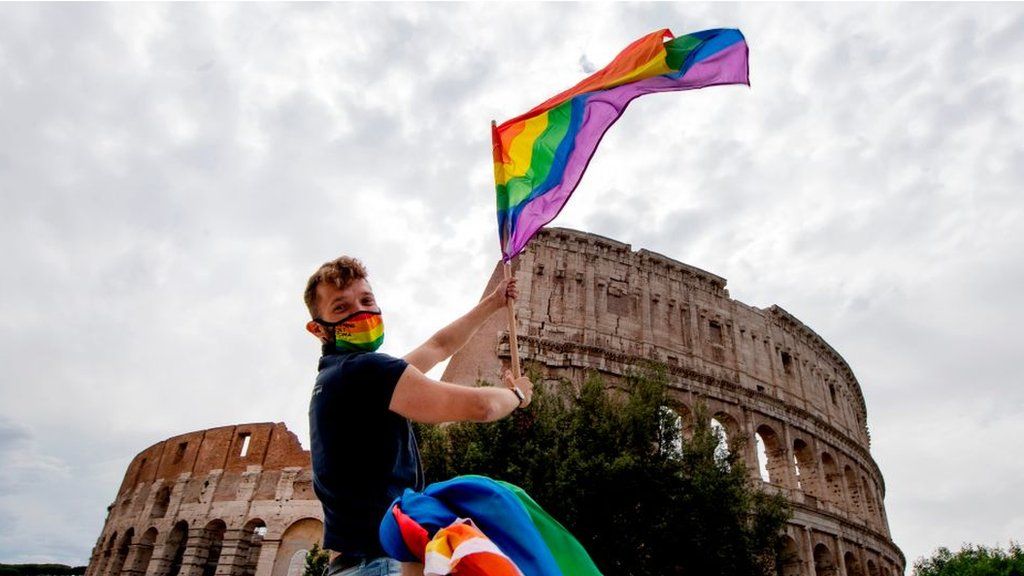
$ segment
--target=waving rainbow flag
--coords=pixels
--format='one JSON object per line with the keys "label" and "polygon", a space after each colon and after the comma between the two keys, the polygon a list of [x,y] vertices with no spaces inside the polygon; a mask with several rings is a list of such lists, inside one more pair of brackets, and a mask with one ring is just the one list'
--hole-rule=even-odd
{"label": "waving rainbow flag", "polygon": [[408,489],[394,503],[381,522],[379,536],[383,548],[388,556],[404,562],[424,562],[428,574],[448,574],[502,576],[601,576],[586,551],[564,527],[549,515],[521,489],[513,485],[481,476],[468,475],[429,485],[421,493]]}
{"label": "waving rainbow flag", "polygon": [[654,92],[685,90],[725,84],[749,84],[747,48],[743,35],[736,29],[717,29],[698,32],[675,38],[667,28],[643,37],[629,45],[606,67],[526,113],[492,128],[493,151],[499,231],[503,259],[507,262],[522,250],[535,232],[557,216],[577,186],[602,137],[635,97]]}

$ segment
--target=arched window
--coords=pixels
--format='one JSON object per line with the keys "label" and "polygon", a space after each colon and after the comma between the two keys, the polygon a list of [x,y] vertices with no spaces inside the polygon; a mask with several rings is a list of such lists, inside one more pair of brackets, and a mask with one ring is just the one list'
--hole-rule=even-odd
{"label": "arched window", "polygon": [[221,520],[217,519],[212,521],[207,524],[203,531],[202,540],[203,545],[201,550],[198,551],[197,560],[202,563],[203,568],[202,576],[214,576],[219,562],[223,545],[223,540],[226,529],[226,524]]}
{"label": "arched window", "polygon": [[715,451],[715,459],[720,462],[724,461],[728,458],[729,452],[729,438],[728,431],[717,416],[710,420],[710,427],[718,439],[718,444]]}
{"label": "arched window", "polygon": [[865,576],[859,560],[853,552],[848,551],[844,555],[844,562],[848,576]]}
{"label": "arched window", "polygon": [[826,545],[820,543],[815,546],[813,551],[814,555],[814,560],[815,576],[837,576],[836,564],[832,553]]}
{"label": "arched window", "polygon": [[798,545],[792,537],[787,535],[783,537],[783,545],[780,553],[776,560],[776,571],[779,576],[804,576],[802,568],[803,564]]}
{"label": "arched window", "polygon": [[[322,521],[312,518],[303,518],[291,524],[282,535],[270,576],[288,576],[291,562],[294,555],[299,551],[309,550],[314,542],[319,542],[322,537],[323,529]],[[301,555],[304,559],[305,552]]]}
{"label": "arched window", "polygon": [[96,572],[96,576],[105,576],[111,560],[118,535],[118,533],[114,531],[108,538],[104,544],[103,542],[99,563]]}
{"label": "arched window", "polygon": [[184,521],[177,522],[172,530],[164,547],[164,558],[168,559],[167,570],[164,576],[178,576],[181,570],[188,534],[188,523]]}
{"label": "arched window", "polygon": [[833,502],[841,505],[844,501],[841,476],[834,458],[827,452],[821,453],[821,463],[825,478],[825,482],[828,488],[828,498]]}
{"label": "arched window", "polygon": [[880,576],[879,571],[877,566],[873,560],[869,559],[866,564],[867,568],[868,576]]}
{"label": "arched window", "polygon": [[107,573],[110,576],[118,576],[120,575],[129,551],[129,547],[134,536],[133,528],[129,528],[120,539],[114,552],[111,558]]}
{"label": "arched window", "polygon": [[159,531],[154,527],[150,527],[142,536],[136,544],[138,551],[136,555],[134,563],[130,568],[132,576],[144,576],[147,572],[152,557],[155,541]]}
{"label": "arched window", "polygon": [[731,452],[735,450],[741,439],[740,427],[736,419],[724,412],[718,412],[713,417],[710,422],[711,427],[715,434],[719,436],[719,442],[716,452],[716,458],[720,461],[725,461]]}
{"label": "arched window", "polygon": [[150,518],[154,519],[159,518],[163,518],[167,512],[170,500],[171,490],[169,485],[163,485],[157,490],[151,510]]}
{"label": "arched window", "polygon": [[678,411],[664,405],[659,408],[659,413],[661,417],[659,424],[659,436],[657,449],[663,453],[682,454],[683,430],[683,423]]}
{"label": "arched window", "polygon": [[769,426],[763,424],[756,429],[755,440],[757,444],[758,462],[762,480],[778,485],[785,485],[787,473],[789,466],[786,460],[784,445],[780,442],[778,434]]}
{"label": "arched window", "polygon": [[862,483],[864,498],[866,504],[869,523],[880,523],[880,517],[873,487],[869,482],[866,476],[862,476]]}
{"label": "arched window", "polygon": [[848,507],[849,511],[861,517],[865,517],[860,483],[856,475],[851,466],[848,465],[844,467],[844,473],[846,480],[848,493],[850,500]]}
{"label": "arched window", "polygon": [[238,559],[232,572],[232,576],[254,576],[255,574],[263,539],[267,530],[265,522],[260,519],[251,519],[243,528],[236,555]]}
{"label": "arched window", "polygon": [[798,487],[807,495],[817,498],[822,498],[822,493],[819,475],[819,467],[814,457],[813,452],[806,442],[799,438],[793,441],[793,454],[797,483]]}

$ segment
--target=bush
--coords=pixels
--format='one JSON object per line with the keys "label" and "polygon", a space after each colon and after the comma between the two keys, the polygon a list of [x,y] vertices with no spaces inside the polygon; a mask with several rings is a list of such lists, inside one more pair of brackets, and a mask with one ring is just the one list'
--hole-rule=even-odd
{"label": "bush", "polygon": [[722,438],[711,426],[707,410],[696,406],[692,439],[681,440],[675,413],[667,408],[665,371],[648,365],[625,380],[621,388],[608,390],[600,378],[592,375],[583,385],[566,382],[550,391],[537,390],[532,405],[499,422],[481,425],[468,423],[419,427],[425,471],[430,482],[465,474],[480,474],[518,484],[580,540],[603,573],[626,576],[651,575],[749,576],[774,573],[775,555],[780,551],[782,531],[790,514],[784,497],[763,493],[752,485],[736,446],[715,456]]}

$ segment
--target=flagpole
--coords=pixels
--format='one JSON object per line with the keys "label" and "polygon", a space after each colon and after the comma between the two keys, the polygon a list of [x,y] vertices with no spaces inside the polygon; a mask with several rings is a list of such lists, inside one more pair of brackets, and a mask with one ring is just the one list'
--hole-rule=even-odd
{"label": "flagpole", "polygon": [[[521,371],[518,347],[518,340],[516,322],[516,318],[514,308],[514,300],[510,298],[506,298],[506,306],[509,328],[509,341],[513,376],[516,380],[521,377]],[[505,260],[503,267],[505,280],[509,280],[512,278],[511,263]]]}

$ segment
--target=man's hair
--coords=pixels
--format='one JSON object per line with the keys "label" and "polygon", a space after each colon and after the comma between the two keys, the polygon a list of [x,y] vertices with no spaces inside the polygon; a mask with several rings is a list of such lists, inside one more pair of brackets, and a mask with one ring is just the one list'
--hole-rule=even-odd
{"label": "man's hair", "polygon": [[324,263],[309,279],[304,294],[304,301],[313,319],[318,318],[317,286],[322,282],[330,282],[340,289],[344,289],[354,282],[367,277],[367,272],[360,260],[346,256],[342,256],[334,260]]}

